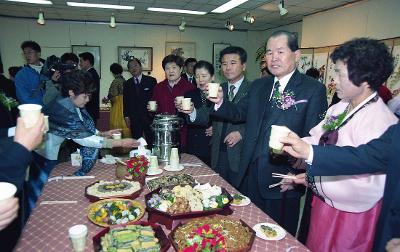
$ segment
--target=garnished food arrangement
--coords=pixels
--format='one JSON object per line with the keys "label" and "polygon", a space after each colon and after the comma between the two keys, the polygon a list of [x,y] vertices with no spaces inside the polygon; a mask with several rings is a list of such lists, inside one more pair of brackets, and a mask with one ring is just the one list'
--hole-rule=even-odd
{"label": "garnished food arrangement", "polygon": [[100,226],[106,226],[118,224],[122,224],[138,220],[143,217],[144,213],[144,208],[139,202],[131,200],[115,199],[109,199],[105,200],[102,200],[92,204],[89,207],[88,214],[88,218],[94,223]]}
{"label": "garnished food arrangement", "polygon": [[158,193],[153,193],[147,204],[149,207],[171,214],[179,214],[200,211],[204,211],[222,208],[230,202],[229,198],[227,193],[223,193],[221,187],[217,186],[212,186],[208,183],[203,185],[197,185],[193,187],[189,185],[181,186],[179,185],[172,188],[161,188]]}
{"label": "garnished food arrangement", "polygon": [[267,238],[273,238],[277,237],[278,234],[276,230],[272,227],[266,225],[262,225],[260,226],[262,231]]}
{"label": "garnished food arrangement", "polygon": [[117,181],[99,181],[90,186],[86,188],[86,194],[92,196],[96,197],[101,199],[102,198],[121,197],[128,196],[133,194],[141,189],[141,186],[139,182],[135,181],[121,180],[122,181],[115,180]]}
{"label": "garnished food arrangement", "polygon": [[176,175],[171,175],[163,176],[150,180],[147,181],[147,186],[151,192],[159,188],[164,187],[174,186],[181,185],[193,185],[195,184],[195,180],[191,175],[187,174],[180,174]]}
{"label": "garnished food arrangement", "polygon": [[239,194],[234,194],[233,197],[233,199],[232,203],[234,204],[239,205],[243,202],[241,201],[247,198]]}
{"label": "garnished food arrangement", "polygon": [[220,252],[225,251],[244,251],[250,249],[254,238],[254,231],[241,221],[221,216],[215,215],[217,216],[199,218],[191,220],[177,227],[171,234],[174,245],[178,251],[216,251]]}
{"label": "garnished food arrangement", "polygon": [[124,227],[119,227],[113,228],[106,234],[101,239],[101,246],[103,252],[129,251],[153,252],[160,251],[160,241],[156,237],[154,230],[151,226],[133,225],[128,225]]}

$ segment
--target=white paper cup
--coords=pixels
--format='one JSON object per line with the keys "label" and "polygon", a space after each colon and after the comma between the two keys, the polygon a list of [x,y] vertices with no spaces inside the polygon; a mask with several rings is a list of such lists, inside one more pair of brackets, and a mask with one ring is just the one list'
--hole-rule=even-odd
{"label": "white paper cup", "polygon": [[184,96],[178,96],[175,98],[177,103],[179,104],[183,102],[182,101],[184,98]]}
{"label": "white paper cup", "polygon": [[184,98],[182,101],[182,109],[185,110],[190,110],[191,108],[191,98]]}
{"label": "white paper cup", "polygon": [[22,104],[24,105],[19,105],[18,107],[20,114],[20,115],[23,120],[25,127],[26,128],[30,128],[34,126],[38,120],[41,113],[42,106],[41,105],[33,104]]}
{"label": "white paper cup", "polygon": [[0,182],[0,201],[9,199],[10,198],[14,197],[15,194],[17,190],[16,186],[10,183],[6,182]]}
{"label": "white paper cup", "polygon": [[156,156],[152,156],[154,155],[150,156],[150,162],[149,169],[152,170],[157,169],[159,165],[158,164],[158,157]]}
{"label": "white paper cup", "polygon": [[113,139],[117,140],[122,138],[122,134],[120,132],[118,133],[113,133],[112,136]]}
{"label": "white paper cup", "polygon": [[274,153],[280,154],[282,153],[282,149],[284,145],[284,144],[280,142],[280,140],[283,136],[284,137],[288,136],[291,131],[290,129],[285,126],[271,125],[271,132],[269,142],[269,147],[271,148]]}
{"label": "white paper cup", "polygon": [[178,169],[179,167],[179,157],[178,148],[173,148],[171,149],[170,158],[170,165],[171,169]]}
{"label": "white paper cup", "polygon": [[209,97],[213,98],[217,98],[218,96],[218,92],[220,84],[218,83],[208,83],[208,91]]}
{"label": "white paper cup", "polygon": [[88,231],[86,225],[75,225],[70,228],[68,232],[73,248],[75,252],[80,252],[85,250],[85,249],[87,234]]}
{"label": "white paper cup", "polygon": [[151,111],[156,111],[157,107],[157,102],[155,101],[150,101],[148,102],[150,110]]}

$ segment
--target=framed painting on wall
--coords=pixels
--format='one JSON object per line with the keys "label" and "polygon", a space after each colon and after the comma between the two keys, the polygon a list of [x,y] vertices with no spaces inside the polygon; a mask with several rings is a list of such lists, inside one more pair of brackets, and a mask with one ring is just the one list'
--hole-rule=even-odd
{"label": "framed painting on wall", "polygon": [[212,56],[213,54],[212,61],[213,66],[214,64],[215,71],[216,73],[220,73],[221,65],[219,58],[220,56],[220,52],[227,47],[231,46],[231,44],[227,43],[213,43],[213,49]]}
{"label": "framed painting on wall", "polygon": [[100,46],[81,45],[72,45],[72,52],[76,54],[79,58],[79,54],[85,52],[90,52],[94,57],[94,66],[93,66],[98,73],[101,78],[101,63]]}
{"label": "framed painting on wall", "polygon": [[127,64],[130,59],[135,58],[136,58],[141,62],[143,71],[152,71],[153,63],[153,48],[151,47],[135,47],[119,46],[118,49],[118,60],[119,64],[123,67],[124,70],[128,70],[127,68]]}
{"label": "framed painting on wall", "polygon": [[301,55],[298,64],[298,68],[297,66],[298,71],[304,74],[305,74],[306,71],[312,67],[313,59],[313,49],[311,48],[304,48],[306,49],[301,49]]}
{"label": "framed painting on wall", "polygon": [[196,44],[193,42],[166,42],[165,49],[165,55],[173,54],[176,55],[183,57],[184,59],[191,58],[195,58],[196,56]]}

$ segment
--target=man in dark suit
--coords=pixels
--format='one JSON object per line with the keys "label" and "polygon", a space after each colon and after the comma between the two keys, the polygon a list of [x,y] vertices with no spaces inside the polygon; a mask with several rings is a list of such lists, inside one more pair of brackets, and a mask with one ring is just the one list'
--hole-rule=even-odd
{"label": "man in dark suit", "polygon": [[183,73],[182,72],[181,77],[187,80],[195,86],[197,87],[196,78],[195,80],[194,71],[194,67],[197,62],[198,61],[194,58],[187,58],[185,61],[184,65],[185,73]]}
{"label": "man in dark suit", "polygon": [[92,76],[96,90],[93,92],[89,102],[86,105],[86,109],[92,118],[95,124],[96,125],[98,118],[99,120],[100,98],[100,78],[97,72],[93,67],[94,63],[94,55],[89,52],[85,52],[80,54],[79,55],[79,65],[82,70],[89,72]]}
{"label": "man in dark suit", "polygon": [[127,126],[131,129],[132,137],[138,139],[144,135],[149,146],[152,146],[153,140],[153,134],[150,126],[152,122],[152,118],[150,117],[146,107],[153,94],[153,90],[157,82],[155,78],[142,74],[142,66],[140,60],[134,58],[128,61],[127,66],[129,71],[133,77],[129,79],[124,83],[123,90],[123,95],[124,115]]}
{"label": "man in dark suit", "polygon": [[325,147],[321,146],[310,146],[294,134],[290,134],[289,137],[280,140],[287,145],[283,149],[295,158],[303,158],[311,165],[307,167],[307,173],[311,176],[327,176],[350,175],[378,173],[386,173],[387,175],[381,211],[376,230],[373,251],[385,251],[385,246],[390,239],[400,237],[400,171],[399,167],[400,161],[400,124],[399,123],[390,127],[382,136],[356,148],[354,147],[339,147],[331,145]]}
{"label": "man in dark suit", "polygon": [[300,73],[295,68],[300,56],[296,35],[285,31],[275,31],[267,41],[266,59],[269,70],[275,77],[262,78],[254,81],[248,95],[236,104],[222,100],[223,94],[219,92],[218,98],[210,98],[216,105],[212,114],[216,116],[239,122],[246,121],[246,132],[244,140],[239,172],[233,183],[242,192],[250,196],[253,202],[293,235],[295,235],[299,216],[300,198],[304,192],[303,187],[290,192],[281,193],[278,187],[269,189],[270,185],[281,181],[272,177],[272,172],[287,174],[292,168],[283,156],[273,158],[269,153],[268,145],[271,131],[271,125],[282,125],[286,126],[301,136],[306,136],[311,128],[318,124],[327,108],[326,91],[325,86],[319,82],[307,76]]}

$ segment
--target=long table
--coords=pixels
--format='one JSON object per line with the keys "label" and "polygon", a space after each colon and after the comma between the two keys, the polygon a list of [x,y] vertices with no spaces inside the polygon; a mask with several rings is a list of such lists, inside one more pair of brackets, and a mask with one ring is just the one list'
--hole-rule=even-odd
{"label": "long table", "polygon": [[[88,236],[85,251],[93,251],[92,241],[92,237],[103,229],[89,221],[86,214],[90,202],[84,195],[86,186],[98,180],[111,180],[115,179],[115,165],[108,165],[98,162],[89,174],[96,177],[93,179],[61,180],[48,182],[45,186],[42,194],[37,202],[37,206],[33,211],[23,231],[19,242],[15,250],[23,252],[30,251],[73,251],[68,236],[68,228],[77,224],[85,224],[88,228]],[[181,163],[202,163],[201,167],[187,167],[178,173],[183,173],[191,174],[195,179],[201,183],[208,183],[213,184],[223,187],[233,194],[239,192],[224,180],[217,174],[203,163],[196,157],[191,155],[183,154],[181,159]],[[288,251],[292,252],[299,251],[310,251],[287,232],[286,237],[279,241],[266,241],[256,237],[252,247],[251,251]],[[251,227],[260,222],[270,222],[275,223],[270,217],[252,203],[250,205],[242,207],[231,206],[233,213],[230,217],[243,220]],[[70,163],[60,163],[53,171],[50,176],[71,175],[77,168],[70,165]],[[61,204],[40,204],[44,201],[77,201],[77,203]],[[146,187],[137,200],[144,204],[144,195],[150,191]],[[162,175],[169,175],[177,173],[164,171]],[[147,212],[141,220],[147,220]],[[170,231],[164,228],[167,235]],[[170,251],[174,251],[171,245]]]}

